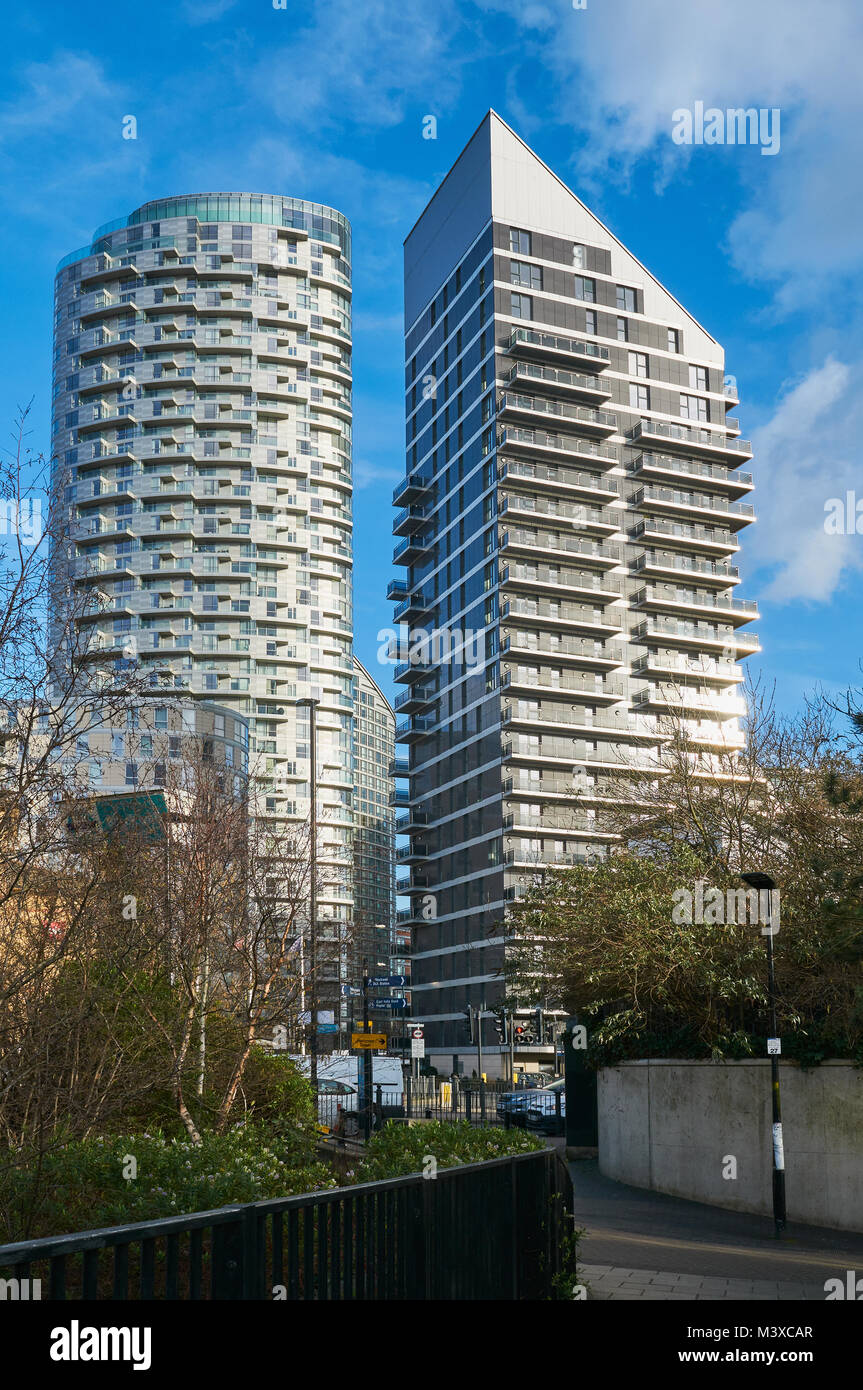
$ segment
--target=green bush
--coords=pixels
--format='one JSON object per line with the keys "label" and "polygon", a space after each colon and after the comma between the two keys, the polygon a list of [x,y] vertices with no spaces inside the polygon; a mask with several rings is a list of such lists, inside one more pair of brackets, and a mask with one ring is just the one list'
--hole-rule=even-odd
{"label": "green bush", "polygon": [[[329,1165],[308,1159],[300,1164],[268,1130],[252,1122],[233,1128],[223,1135],[204,1133],[200,1146],[183,1139],[167,1139],[161,1132],[104,1137],[72,1142],[43,1158],[37,1196],[30,1187],[34,1174],[21,1173],[13,1210],[26,1219],[27,1231],[10,1234],[9,1239],[30,1238],[135,1222],[312,1191],[337,1185]],[[134,1169],[129,1160],[135,1160],[136,1176],[123,1177]]]}
{"label": "green bush", "polygon": [[433,1155],[440,1169],[544,1149],[544,1140],[521,1129],[506,1129],[502,1127],[473,1127],[466,1122],[431,1122],[412,1126],[389,1123],[370,1140],[364,1157],[355,1171],[355,1181],[362,1182],[392,1178],[422,1172],[426,1156]]}

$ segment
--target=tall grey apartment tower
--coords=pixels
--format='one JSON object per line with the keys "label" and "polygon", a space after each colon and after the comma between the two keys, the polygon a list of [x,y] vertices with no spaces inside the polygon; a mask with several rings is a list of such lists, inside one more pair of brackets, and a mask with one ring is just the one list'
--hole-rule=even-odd
{"label": "tall grey apartment tower", "polygon": [[[319,933],[335,935],[352,911],[352,774],[351,248],[349,223],[333,208],[283,197],[242,193],[206,193],[149,203],[97,231],[91,243],[61,261],[55,284],[53,453],[68,503],[73,553],[68,581],[103,594],[88,625],[93,658],[107,663],[137,660],[155,689],[217,704],[249,722],[250,766],[266,779],[266,811],[285,822],[306,820],[312,781],[317,782],[321,858],[328,882],[319,902]],[[317,699],[317,769],[310,768],[309,711],[295,702]]]}
{"label": "tall grey apartment tower", "polygon": [[[409,756],[396,762],[400,832],[409,835],[410,878],[400,887],[411,899],[413,1017],[426,1023],[427,1052],[448,1070],[452,1054],[471,1059],[464,1014],[468,1005],[494,1007],[501,997],[502,917],[541,865],[571,865],[606,851],[602,812],[609,772],[660,746],[662,717],[677,710],[694,745],[705,751],[742,748],[739,658],[758,649],[757,638],[740,630],[755,616],[755,605],[735,598],[737,534],[754,516],[745,502],[753,481],[737,467],[752,455],[728,409],[737,401],[725,382],[723,349],[498,116],[489,112],[410,233],[405,246],[407,474],[395,492],[398,580],[390,586],[399,624],[396,711]],[[482,1027],[487,1070],[498,1075],[502,1061],[491,1019]],[[530,1057],[550,1059],[551,1048],[532,1047]],[[424,646],[416,630],[434,635]]]}

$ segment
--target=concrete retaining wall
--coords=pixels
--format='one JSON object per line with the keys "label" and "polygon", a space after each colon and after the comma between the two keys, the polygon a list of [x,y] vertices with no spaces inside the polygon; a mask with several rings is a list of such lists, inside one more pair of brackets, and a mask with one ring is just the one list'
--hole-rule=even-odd
{"label": "concrete retaining wall", "polygon": [[[720,1062],[662,1060],[630,1062],[598,1072],[599,1165],[604,1174],[619,1181],[737,1210],[772,1214],[772,1163],[770,1063],[766,1060]],[[788,1218],[795,1221],[863,1232],[863,1071],[844,1061],[829,1061],[807,1072],[787,1061],[780,1068]],[[736,1159],[736,1178],[722,1176],[734,1168],[729,1159]]]}

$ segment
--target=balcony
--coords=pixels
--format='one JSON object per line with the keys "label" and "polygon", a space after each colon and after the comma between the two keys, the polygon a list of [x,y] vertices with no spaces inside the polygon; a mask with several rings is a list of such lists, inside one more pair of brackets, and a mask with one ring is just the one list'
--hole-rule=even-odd
{"label": "balcony", "polygon": [[395,735],[395,741],[400,743],[411,744],[419,742],[434,733],[437,728],[437,719],[433,716],[417,716],[409,720],[401,722],[396,726]]}
{"label": "balcony", "polygon": [[534,868],[559,868],[563,869],[590,864],[594,862],[593,856],[582,853],[571,852],[557,853],[551,851],[539,852],[530,850],[527,845],[517,850],[509,849],[504,853],[504,862],[507,867]]}
{"label": "balcony", "polygon": [[753,601],[733,599],[697,591],[675,591],[666,595],[650,585],[636,592],[631,603],[632,608],[638,610],[656,610],[673,612],[705,612],[725,617],[732,623],[746,624],[758,617],[757,604]]}
{"label": "balcony", "polygon": [[528,362],[517,362],[505,377],[506,383],[515,388],[538,388],[546,393],[566,397],[577,396],[597,402],[608,400],[612,395],[612,389],[602,378],[570,372],[562,369],[544,367]]}
{"label": "balcony", "polygon": [[501,586],[559,593],[562,589],[573,595],[595,596],[610,601],[623,594],[623,581],[606,573],[597,575],[539,565],[512,564],[504,566],[501,572]]}
{"label": "balcony", "polygon": [[404,758],[395,757],[390,760],[389,767],[389,776],[396,778],[407,778],[410,774],[410,767],[409,760]]}
{"label": "balcony", "polygon": [[393,701],[394,712],[401,714],[413,714],[427,710],[434,704],[436,697],[436,692],[430,692],[416,687],[412,687],[399,693]]}
{"label": "balcony", "polygon": [[563,836],[575,834],[586,837],[610,840],[618,838],[613,832],[603,830],[594,817],[580,811],[568,811],[564,808],[550,806],[545,814],[537,815],[522,808],[504,814],[502,823],[504,832],[522,832],[534,834],[538,831],[551,836]]}
{"label": "balcony", "polygon": [[677,481],[682,478],[708,480],[717,487],[727,489],[733,496],[740,497],[753,489],[754,485],[752,474],[740,471],[731,471],[720,465],[688,459],[678,459],[670,455],[647,452],[641,454],[627,465],[628,472],[648,482],[652,479]]}
{"label": "balcony", "polygon": [[426,498],[434,485],[428,475],[423,473],[409,473],[392,490],[392,505],[396,507],[406,506],[413,502],[422,502],[422,499]]}
{"label": "balcony", "polygon": [[632,662],[632,674],[637,677],[682,678],[697,679],[700,683],[726,686],[739,684],[744,678],[743,668],[733,663],[703,655],[676,657],[656,651],[652,651]]}
{"label": "balcony", "polygon": [[666,646],[694,647],[712,652],[723,651],[727,648],[734,648],[736,653],[750,653],[760,650],[757,634],[719,630],[706,624],[692,623],[650,617],[644,622],[635,627],[631,635],[633,640],[640,643],[651,642]]}
{"label": "balcony", "polygon": [[538,636],[533,632],[520,632],[504,633],[501,640],[501,654],[516,659],[546,660],[558,664],[574,663],[598,670],[612,670],[624,664],[625,650],[622,644],[588,640],[567,639],[549,634]]}
{"label": "balcony", "polygon": [[386,597],[393,601],[402,602],[410,596],[411,590],[405,579],[396,579],[389,582],[386,592]]}
{"label": "balcony", "polygon": [[620,562],[620,545],[593,543],[587,540],[556,536],[550,533],[546,534],[514,530],[503,534],[500,540],[500,551],[523,552],[533,556],[546,554],[568,556],[579,556],[583,562],[606,568],[613,568]]}
{"label": "balcony", "polygon": [[636,541],[672,546],[724,555],[737,551],[740,547],[735,537],[728,531],[715,527],[708,527],[649,518],[634,525],[630,533],[631,538]]}
{"label": "balcony", "polygon": [[429,852],[426,844],[415,841],[412,845],[396,848],[395,857],[397,865],[420,863],[427,860]]}
{"label": "balcony", "polygon": [[634,493],[631,499],[631,505],[640,510],[649,510],[694,517],[713,518],[726,522],[730,530],[735,530],[754,521],[754,509],[751,505],[712,497],[706,494],[688,492],[657,486],[646,486]]}
{"label": "balcony", "polygon": [[738,462],[751,458],[753,453],[751,443],[746,440],[728,437],[717,432],[696,426],[690,427],[651,420],[641,420],[634,425],[626,437],[633,443],[643,441],[647,443],[658,442],[670,447],[678,447],[721,457],[726,456]]}
{"label": "balcony", "polygon": [[739,582],[739,570],[734,566],[715,562],[698,560],[692,557],[648,551],[634,561],[632,567],[633,573],[659,577],[671,577],[679,581],[691,577],[701,583],[708,584],[712,583],[725,587]]}
{"label": "balcony", "polygon": [[579,771],[570,776],[561,775],[545,772],[538,778],[524,775],[520,769],[515,769],[515,775],[505,778],[502,783],[503,795],[508,798],[526,796],[535,802],[560,797],[570,804],[576,799],[579,804],[589,802],[619,805],[624,802],[633,804],[631,796],[627,796],[621,783],[613,778],[593,776]]}
{"label": "balcony", "polygon": [[428,557],[434,546],[434,540],[427,540],[419,535],[407,536],[394,550],[393,559],[395,564],[413,565]]}
{"label": "balcony", "polygon": [[658,736],[655,729],[633,718],[626,707],[601,712],[592,716],[578,704],[550,701],[520,700],[501,710],[501,725],[505,729],[521,726],[526,732],[535,733],[537,728],[548,729],[558,734],[576,730],[581,736],[594,732],[618,738],[639,740],[645,738],[655,741]]}
{"label": "balcony", "polygon": [[523,454],[547,456],[559,460],[581,456],[596,458],[610,467],[617,463],[618,451],[616,446],[578,438],[571,435],[559,434],[538,429],[528,429],[505,425],[498,433],[498,450],[510,449]]}
{"label": "balcony", "polygon": [[743,716],[748,712],[744,697],[724,695],[718,692],[705,693],[684,685],[652,685],[632,696],[632,707],[637,710],[662,714],[667,713],[690,712],[701,715],[706,714],[720,721]]}
{"label": "balcony", "polygon": [[585,606],[565,603],[552,604],[538,600],[531,601],[514,599],[503,602],[501,609],[501,620],[515,623],[524,623],[545,628],[567,629],[608,634],[621,633],[623,625],[623,611],[619,610],[607,617],[599,610]]}
{"label": "balcony", "polygon": [[581,678],[574,674],[555,675],[547,668],[540,667],[535,669],[530,668],[530,674],[521,674],[519,669],[504,671],[501,677],[501,691],[531,696],[534,692],[560,692],[578,698],[584,698],[587,703],[616,703],[626,697],[626,682],[618,679],[604,681],[599,677],[591,679]]}
{"label": "balcony", "polygon": [[547,737],[542,736],[537,745],[535,740],[527,736],[516,734],[502,744],[502,763],[522,762],[540,767],[544,765],[560,765],[572,771],[574,765],[603,768],[626,775],[642,772],[657,775],[658,765],[654,758],[642,757],[629,753],[624,757],[602,747],[595,752],[586,750],[584,739]]}
{"label": "balcony", "polygon": [[536,489],[548,489],[556,495],[570,491],[588,495],[591,499],[610,500],[620,494],[619,480],[613,476],[589,473],[559,466],[503,459],[497,473],[500,481],[527,481]]}
{"label": "balcony", "polygon": [[434,600],[426,598],[420,590],[408,595],[397,605],[393,615],[394,621],[398,623],[403,622],[409,623],[431,612],[434,606]]}
{"label": "balcony", "polygon": [[436,668],[429,657],[422,656],[415,652],[411,660],[396,665],[393,670],[393,679],[396,683],[411,682],[417,681],[432,673]]}
{"label": "balcony", "polygon": [[425,830],[432,821],[428,812],[420,809],[413,809],[396,818],[395,831],[397,835],[409,834],[419,830]]}
{"label": "balcony", "polygon": [[390,793],[389,802],[390,806],[396,809],[406,808],[410,808],[410,794],[407,788],[395,788]]}
{"label": "balcony", "polygon": [[533,519],[552,522],[562,520],[576,528],[584,530],[593,530],[606,535],[612,535],[621,529],[622,515],[610,509],[575,504],[555,499],[519,494],[510,494],[501,498],[500,513],[502,518],[512,516],[514,521],[529,521]]}
{"label": "balcony", "polygon": [[411,506],[405,508],[396,515],[393,525],[393,531],[394,535],[406,536],[413,535],[421,531],[428,524],[429,516],[428,510],[420,506]]}
{"label": "balcony", "polygon": [[577,427],[585,433],[605,438],[617,431],[617,416],[611,413],[592,408],[545,400],[531,396],[504,391],[498,398],[498,411],[500,416],[509,419],[523,419],[531,423],[549,423],[552,427],[559,421],[563,426],[570,424]]}
{"label": "balcony", "polygon": [[508,355],[547,358],[562,364],[573,363],[601,370],[607,365],[610,359],[609,349],[593,343],[556,335],[536,332],[532,330],[518,328],[513,330],[506,348]]}

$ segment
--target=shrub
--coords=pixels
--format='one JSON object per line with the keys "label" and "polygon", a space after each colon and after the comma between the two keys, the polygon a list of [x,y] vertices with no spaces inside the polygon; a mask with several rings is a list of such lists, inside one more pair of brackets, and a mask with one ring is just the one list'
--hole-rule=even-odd
{"label": "shrub", "polygon": [[366,1153],[356,1170],[355,1181],[362,1182],[398,1177],[422,1172],[426,1157],[433,1154],[439,1169],[503,1157],[511,1154],[536,1151],[545,1148],[544,1140],[519,1129],[507,1129],[500,1127],[473,1127],[466,1122],[430,1122],[414,1126],[390,1123],[370,1139]]}
{"label": "shrub", "polygon": [[[251,1122],[219,1135],[205,1133],[199,1146],[184,1139],[167,1139],[161,1132],[103,1137],[73,1142],[43,1157],[38,1201],[30,1212],[27,1234],[11,1233],[8,1239],[30,1238],[135,1222],[312,1191],[337,1185],[328,1165],[311,1160],[298,1164],[268,1131]],[[28,1185],[32,1176],[22,1172],[13,1209],[19,1213],[30,1208]],[[135,1159],[136,1177],[123,1177],[133,1169],[129,1159]]]}

